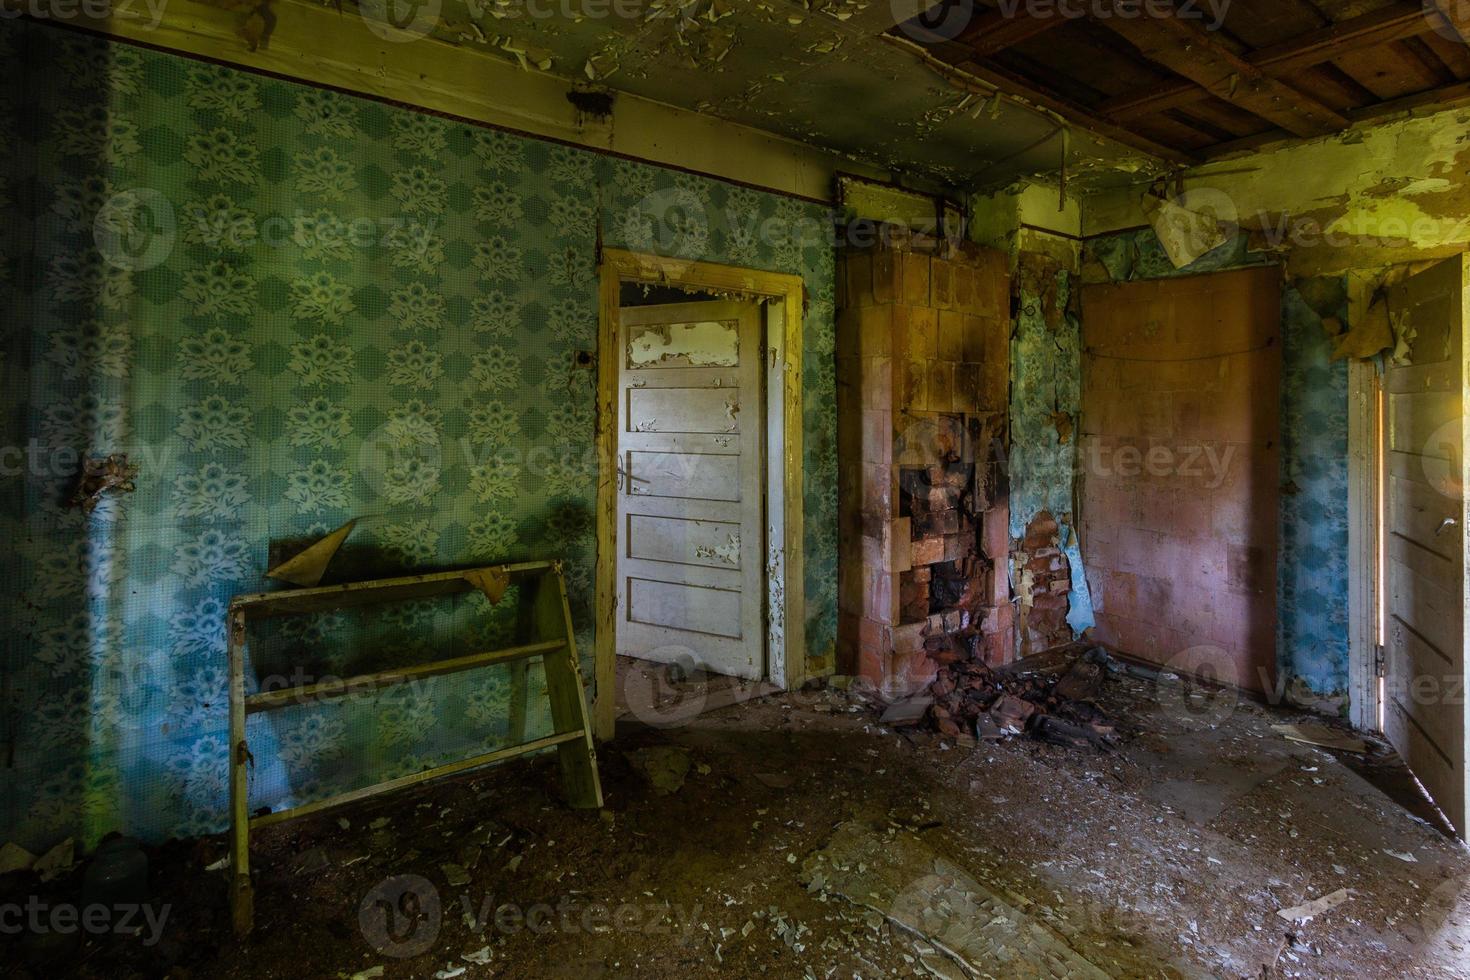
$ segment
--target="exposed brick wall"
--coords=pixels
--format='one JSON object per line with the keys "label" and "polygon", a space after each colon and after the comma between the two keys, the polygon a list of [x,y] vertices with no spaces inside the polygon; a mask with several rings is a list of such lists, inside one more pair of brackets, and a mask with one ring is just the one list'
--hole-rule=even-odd
{"label": "exposed brick wall", "polygon": [[980,656],[998,664],[1012,659],[1014,647],[1013,610],[1009,602],[1007,489],[1001,461],[1006,437],[1009,364],[1009,287],[1007,261],[1002,253],[897,232],[875,249],[845,252],[839,272],[838,371],[839,459],[839,668],[864,675],[891,695],[921,688],[935,676],[937,656]]}
{"label": "exposed brick wall", "polygon": [[1070,564],[1061,547],[1061,529],[1051,512],[1042,511],[1028,524],[1020,549],[1011,556],[1018,575],[1020,654],[1024,656],[1045,651],[1072,641],[1073,634],[1067,620],[1069,609],[1069,594],[1072,585]]}

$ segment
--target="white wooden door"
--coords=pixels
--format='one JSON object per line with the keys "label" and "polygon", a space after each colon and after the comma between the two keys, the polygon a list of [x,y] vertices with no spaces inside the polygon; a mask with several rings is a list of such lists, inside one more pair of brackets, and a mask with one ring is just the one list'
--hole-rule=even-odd
{"label": "white wooden door", "polygon": [[763,426],[761,310],[755,303],[704,302],[622,308],[619,320],[619,438],[617,649],[617,654],[662,662],[690,662],[719,674],[749,679],[764,677],[763,470]]}
{"label": "white wooden door", "polygon": [[1390,293],[1390,312],[1401,340],[1399,354],[1385,372],[1386,566],[1385,733],[1463,838],[1470,809],[1470,781],[1466,780],[1467,731],[1465,684],[1466,622],[1466,430],[1464,412],[1467,379],[1464,335],[1467,312],[1467,260],[1462,255],[1408,279]]}

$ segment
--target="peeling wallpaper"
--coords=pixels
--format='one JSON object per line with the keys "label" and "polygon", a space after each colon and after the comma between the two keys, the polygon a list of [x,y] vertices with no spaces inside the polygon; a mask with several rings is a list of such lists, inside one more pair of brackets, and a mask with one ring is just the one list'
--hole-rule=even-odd
{"label": "peeling wallpaper", "polygon": [[[9,19],[0,24],[0,128],[8,151],[0,172],[4,472],[0,484],[6,700],[0,731],[16,760],[0,781],[0,838],[38,849],[73,833],[88,844],[114,828],[151,840],[215,832],[225,827],[226,724],[224,610],[232,594],[263,589],[273,545],[313,538],[355,516],[365,518],[330,573],[337,580],[472,563],[563,556],[582,658],[590,663],[595,490],[594,375],[575,355],[596,348],[598,232],[611,245],[803,275],[810,295],[804,349],[807,650],[830,657],[835,636],[836,486],[832,251],[825,208],[711,180]],[[250,807],[298,803],[498,746],[506,735],[508,681],[494,669],[252,718],[249,731],[256,762]],[[416,602],[377,614],[283,621],[255,645],[256,669],[288,669],[311,651],[317,675],[453,655],[457,644],[498,643],[511,627],[507,610],[470,599],[450,606]],[[90,516],[65,507],[81,453],[125,452],[142,467],[135,492],[110,498]],[[532,736],[549,722],[532,711]]]}
{"label": "peeling wallpaper", "polygon": [[[1318,696],[1347,691],[1349,666],[1348,617],[1348,374],[1346,361],[1331,362],[1332,345],[1323,327],[1323,317],[1333,315],[1347,323],[1345,283],[1340,277],[1290,281],[1283,290],[1283,366],[1281,400],[1283,490],[1280,507],[1278,577],[1278,671],[1285,684],[1296,678]],[[1269,263],[1272,257],[1249,251],[1247,240],[1241,235],[1183,269],[1174,269],[1153,231],[1148,229],[1089,239],[1084,256],[1084,273],[1090,280],[1119,282],[1198,274]],[[1321,296],[1339,296],[1332,309],[1315,309],[1304,299],[1307,292],[1322,306]]]}
{"label": "peeling wallpaper", "polygon": [[[1061,517],[1073,514],[1073,492],[1077,462],[1075,433],[1063,442],[1053,415],[1061,411],[1075,420],[1080,409],[1081,353],[1080,321],[1069,309],[1073,276],[1060,268],[1048,271],[1054,281],[1054,311],[1048,324],[1048,301],[1043,295],[1053,289],[1044,276],[1020,275],[1020,306],[1013,328],[1011,363],[1010,535],[1013,542],[1024,538],[1027,525],[1043,510],[1056,515],[1065,535],[1061,545],[1073,571],[1067,623],[1078,634],[1094,625],[1092,606],[1076,532]],[[1021,572],[1012,568],[1013,585]]]}
{"label": "peeling wallpaper", "polygon": [[[1250,231],[1257,246],[1274,248],[1293,276],[1318,276],[1442,257],[1463,251],[1470,240],[1470,110],[1461,107],[1248,154],[1190,169],[1183,177],[1185,192],[1226,220]],[[1141,224],[1140,187],[1132,187],[1101,194],[1087,202],[1087,236]]]}

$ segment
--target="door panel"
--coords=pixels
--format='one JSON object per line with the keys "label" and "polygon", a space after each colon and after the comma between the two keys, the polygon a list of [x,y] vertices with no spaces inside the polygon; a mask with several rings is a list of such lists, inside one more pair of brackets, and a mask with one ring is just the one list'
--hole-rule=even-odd
{"label": "door panel", "polygon": [[664,662],[687,659],[714,672],[751,680],[765,676],[764,642],[762,357],[759,307],[751,303],[713,302],[623,308],[619,314],[619,540],[617,654]]}
{"label": "door panel", "polygon": [[1387,737],[1464,838],[1470,809],[1465,773],[1467,724],[1464,693],[1466,628],[1465,529],[1466,428],[1463,422],[1465,381],[1466,261],[1462,255],[1412,277],[1392,290],[1389,307],[1409,345],[1408,364],[1391,362],[1385,374],[1385,577],[1386,630],[1384,723]]}
{"label": "door panel", "polygon": [[1081,541],[1095,607],[1098,639],[1126,653],[1250,689],[1270,691],[1275,683],[1281,367],[1279,269],[1264,268],[1169,280],[1087,287],[1082,291],[1084,337],[1081,442]]}

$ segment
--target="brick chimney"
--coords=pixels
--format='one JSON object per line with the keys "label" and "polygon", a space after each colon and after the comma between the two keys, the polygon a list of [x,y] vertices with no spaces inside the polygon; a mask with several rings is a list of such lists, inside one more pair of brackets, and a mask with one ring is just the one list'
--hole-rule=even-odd
{"label": "brick chimney", "polygon": [[974,657],[996,665],[1014,659],[1014,615],[1008,581],[1009,518],[1004,453],[1007,438],[1010,296],[1007,259],[1001,252],[930,238],[886,226],[875,248],[846,249],[840,257],[837,353],[839,476],[839,669],[871,680],[890,697],[926,688],[941,662]]}

